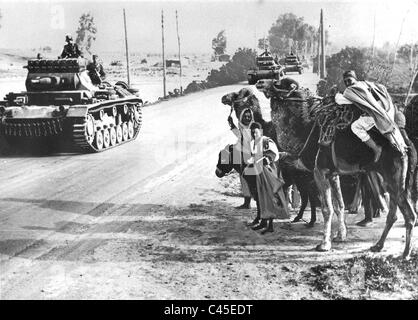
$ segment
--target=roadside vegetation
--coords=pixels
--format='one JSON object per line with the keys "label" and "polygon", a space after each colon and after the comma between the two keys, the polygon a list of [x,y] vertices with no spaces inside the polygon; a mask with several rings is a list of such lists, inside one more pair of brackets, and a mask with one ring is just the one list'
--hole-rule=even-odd
{"label": "roadside vegetation", "polygon": [[226,85],[234,84],[243,81],[247,80],[247,71],[251,69],[256,67],[255,60],[257,54],[254,50],[246,48],[239,48],[235,53],[231,60],[224,65],[218,70],[214,69],[210,72],[206,80],[198,82],[199,81],[194,81],[187,86],[184,92],[186,94],[210,88]]}

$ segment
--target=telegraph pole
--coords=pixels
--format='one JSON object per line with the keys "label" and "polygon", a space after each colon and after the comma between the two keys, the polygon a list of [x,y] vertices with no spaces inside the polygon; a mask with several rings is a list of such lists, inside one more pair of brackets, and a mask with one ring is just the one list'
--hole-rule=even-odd
{"label": "telegraph pole", "polygon": [[163,9],[161,13],[162,32],[162,51],[163,69],[163,98],[166,98],[166,65],[165,61],[164,42],[164,22]]}
{"label": "telegraph pole", "polygon": [[321,32],[321,37],[320,35],[321,41],[321,60],[320,77],[321,79],[325,79],[326,75],[326,71],[325,50],[325,33],[323,21],[323,10],[321,9],[320,19],[320,23],[321,27],[320,26]]}
{"label": "telegraph pole", "polygon": [[180,92],[181,96],[183,94],[182,83],[182,65],[181,58],[180,41],[178,25],[178,18],[177,9],[176,11],[176,28],[177,32],[178,48],[178,54],[180,66],[180,75],[179,73],[180,81]]}
{"label": "telegraph pole", "polygon": [[414,43],[412,40],[411,44],[410,59],[410,67],[412,75],[414,74],[414,58],[413,60],[414,52]]}
{"label": "telegraph pole", "polygon": [[320,68],[321,63],[320,54],[321,35],[321,25],[318,30],[318,35],[317,52],[317,73],[319,76],[320,72]]}
{"label": "telegraph pole", "polygon": [[129,57],[128,42],[127,37],[127,33],[126,18],[125,9],[123,9],[124,24],[125,36],[125,41],[126,53],[127,71],[127,80],[129,87],[130,85],[130,70]]}

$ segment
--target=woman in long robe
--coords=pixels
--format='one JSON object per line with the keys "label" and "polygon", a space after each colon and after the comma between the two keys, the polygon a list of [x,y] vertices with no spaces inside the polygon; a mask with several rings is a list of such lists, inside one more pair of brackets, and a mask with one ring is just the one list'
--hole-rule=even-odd
{"label": "woman in long robe", "polygon": [[[238,128],[234,123],[231,116],[228,119],[232,133],[238,138],[234,149],[239,153],[232,158],[237,159],[240,163],[243,162],[245,163],[250,156],[250,149],[251,137],[250,126],[254,120],[254,116],[252,110],[249,108],[244,108],[239,115]],[[250,209],[251,195],[250,190],[247,182],[240,173],[240,180],[243,194],[244,198],[244,204],[236,208],[239,209]]]}

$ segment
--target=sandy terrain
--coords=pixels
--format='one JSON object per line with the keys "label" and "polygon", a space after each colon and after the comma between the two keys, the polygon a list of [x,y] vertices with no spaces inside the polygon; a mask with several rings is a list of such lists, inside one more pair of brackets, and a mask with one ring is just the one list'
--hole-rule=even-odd
{"label": "sandy terrain", "polygon": [[[163,75],[161,57],[155,54],[146,54],[132,53],[130,57],[130,78],[132,87],[139,88],[141,97],[144,101],[153,102],[157,101],[159,97],[163,97]],[[0,52],[0,100],[10,91],[16,92],[25,91],[25,82],[27,71],[24,67],[27,63],[28,57],[32,59],[36,56],[36,52],[28,51],[1,51]],[[195,81],[205,80],[210,70],[218,68],[224,63],[210,61],[210,55],[199,55],[191,54],[185,55],[182,61],[183,65],[182,72],[181,86],[185,89],[190,82]],[[101,53],[100,58],[105,69],[107,81],[114,83],[120,80],[127,82],[126,60],[123,53],[117,52]],[[167,67],[166,72],[166,94],[180,88],[179,67]],[[55,59],[59,52],[44,54],[44,58]],[[175,59],[175,57],[167,56],[166,59]],[[144,58],[146,62],[141,63]]]}
{"label": "sandy terrain", "polygon": [[[367,249],[379,238],[385,217],[376,220],[375,226],[368,228],[356,227],[354,223],[363,218],[362,214],[347,216],[349,242],[335,245],[330,253],[319,253],[312,250],[322,237],[322,220],[312,229],[308,229],[301,223],[290,226],[285,222],[276,221],[274,233],[263,236],[245,226],[245,222],[254,216],[254,210],[237,210],[233,208],[241,202],[236,174],[218,180],[214,174],[219,149],[236,140],[227,127],[228,108],[219,103],[223,94],[243,88],[243,84],[208,90],[144,108],[144,125],[138,138],[133,142],[99,154],[77,155],[53,155],[46,157],[22,156],[1,156],[0,161],[0,299],[324,299],[344,297],[375,299],[390,296],[396,298],[416,298],[416,287],[390,293],[368,289],[354,277],[333,279],[324,277],[328,269],[316,267],[332,262],[333,266],[345,265],[344,259],[365,254],[374,257],[402,254],[404,242],[403,220],[399,219],[389,236],[386,247],[381,254],[370,254]],[[303,85],[312,87],[317,79],[314,74],[294,75]],[[264,113],[268,119],[268,101],[259,94]],[[330,282],[340,291],[330,294]]]}

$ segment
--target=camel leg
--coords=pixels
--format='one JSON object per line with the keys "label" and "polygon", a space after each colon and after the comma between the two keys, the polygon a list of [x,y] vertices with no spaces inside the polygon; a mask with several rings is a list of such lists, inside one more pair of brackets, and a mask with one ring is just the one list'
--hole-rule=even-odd
{"label": "camel leg", "polygon": [[359,209],[361,205],[361,181],[360,179],[357,181],[355,193],[352,202],[349,204],[348,209],[350,214],[357,214]]}
{"label": "camel leg", "polygon": [[347,230],[345,221],[344,204],[340,183],[340,179],[338,175],[330,177],[330,182],[332,190],[332,194],[335,200],[336,205],[335,209],[338,219],[338,230],[337,237],[332,240],[338,242],[342,242],[346,241],[347,234]]}
{"label": "camel leg", "polygon": [[389,211],[387,216],[386,221],[385,227],[379,241],[369,249],[374,252],[379,252],[383,249],[384,245],[384,243],[391,228],[396,221],[397,219],[397,201],[396,196],[392,196],[392,193],[391,195],[389,205]]}
{"label": "camel leg", "polygon": [[316,167],[314,170],[315,182],[316,182],[321,195],[322,212],[324,220],[324,230],[323,241],[316,248],[317,251],[329,251],[331,248],[331,230],[333,211],[333,207],[331,191],[331,186],[329,181],[326,177],[324,172]]}
{"label": "camel leg", "polygon": [[414,211],[410,198],[408,190],[404,190],[401,186],[403,183],[401,176],[402,171],[398,169],[391,175],[390,173],[386,172],[388,191],[390,195],[389,212],[387,217],[386,224],[381,237],[375,246],[370,249],[373,251],[380,251],[383,247],[385,241],[390,229],[397,219],[396,214],[397,207],[399,206],[405,220],[406,234],[406,241],[403,256],[405,259],[409,259],[412,247],[411,240],[413,234],[413,230],[416,219],[416,214]]}
{"label": "camel leg", "polygon": [[292,222],[296,222],[300,221],[303,217],[304,212],[306,208],[308,201],[308,195],[305,193],[307,192],[300,192],[301,200],[301,206],[298,215],[294,218]]}
{"label": "camel leg", "polygon": [[413,209],[412,203],[411,203],[408,191],[404,191],[401,195],[398,200],[398,205],[403,215],[405,221],[406,235],[405,250],[404,248],[403,258],[408,259],[410,258],[410,254],[412,249],[412,244],[411,240],[413,236],[413,231],[415,223],[417,218],[416,214]]}
{"label": "camel leg", "polygon": [[310,205],[311,211],[311,218],[310,222],[305,226],[308,228],[312,228],[314,225],[316,221],[316,201],[315,197],[314,197],[310,195],[309,198]]}

